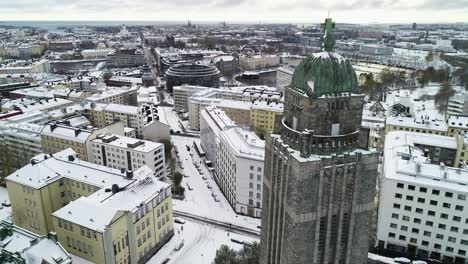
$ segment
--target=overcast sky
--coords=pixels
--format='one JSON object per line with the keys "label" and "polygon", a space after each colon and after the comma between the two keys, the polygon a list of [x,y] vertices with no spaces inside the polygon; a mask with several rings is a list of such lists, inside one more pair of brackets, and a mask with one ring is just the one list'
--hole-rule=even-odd
{"label": "overcast sky", "polygon": [[0,0],[0,20],[91,20],[182,21],[190,19],[194,21],[228,21],[301,22],[321,22],[327,15],[329,9],[335,21],[339,23],[369,23],[373,22],[394,23],[404,23],[417,22],[421,23],[442,22],[468,22],[468,0],[315,0]]}

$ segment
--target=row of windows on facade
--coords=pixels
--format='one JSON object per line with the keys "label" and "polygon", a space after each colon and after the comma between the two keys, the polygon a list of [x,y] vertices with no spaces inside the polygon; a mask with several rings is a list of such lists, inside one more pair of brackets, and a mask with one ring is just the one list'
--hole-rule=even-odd
{"label": "row of windows on facade", "polygon": [[[442,245],[437,243],[434,243],[433,248],[437,250],[442,250]],[[425,247],[429,247],[430,244],[429,241],[423,240],[421,241],[421,245]],[[466,250],[459,249],[457,252],[458,255],[465,256],[466,254]],[[397,240],[406,241],[407,239],[408,238],[404,235],[399,235]],[[446,246],[445,251],[453,253],[454,252],[454,248],[449,246]],[[391,238],[397,239],[396,238],[396,234],[392,232],[390,232],[388,236]],[[410,238],[410,241],[408,242],[416,244],[418,242],[416,238]]]}
{"label": "row of windows on facade", "polygon": [[[69,179],[60,179],[59,182],[59,187],[67,186],[76,187],[78,190],[81,186],[81,190],[86,190],[89,192],[96,192],[99,188],[95,186],[90,185]],[[64,197],[63,195],[62,197]]]}
{"label": "row of windows on facade", "polygon": [[[453,198],[455,193],[446,191],[445,193],[445,197],[448,198]],[[431,194],[439,196],[441,191],[433,188]],[[466,200],[466,195],[462,194],[458,194],[456,197],[460,200]],[[423,187],[419,187],[419,192],[423,193],[427,193],[428,189],[429,188]],[[412,191],[416,191],[416,186],[412,185],[407,185],[407,189]],[[403,183],[397,183],[397,188],[402,189],[406,188],[405,187],[405,184]]]}
{"label": "row of windows on facade", "polygon": [[[396,130],[416,132],[420,132],[424,133],[433,134],[433,131],[431,130],[423,130],[411,128],[405,127],[399,127],[393,126],[393,129]],[[434,134],[439,135],[446,136],[446,133],[444,132],[435,131]]]}
{"label": "row of windows on facade", "polygon": [[[443,230],[447,230],[447,224],[441,223],[434,223],[433,221],[427,220],[426,219],[425,224],[425,225],[432,228],[436,226],[437,226],[438,229]],[[468,230],[467,229],[463,229],[457,226],[451,226],[449,230],[454,233],[458,234],[461,229],[463,233],[464,234],[468,234]],[[419,218],[415,217],[414,219],[413,217],[413,223],[422,225],[422,221],[421,218]],[[411,217],[404,215],[403,215],[401,219],[402,221],[406,222],[410,222]],[[392,219],[399,219],[399,214],[395,213],[392,213]],[[468,218],[466,219],[465,220],[465,224],[468,224]]]}
{"label": "row of windows on facade", "polygon": [[93,251],[93,247],[81,241],[67,236],[66,238],[67,240],[67,246],[85,254],[87,254],[91,256],[94,256]]}
{"label": "row of windows on facade", "polygon": [[[452,205],[452,204],[447,202],[443,202],[442,205],[442,207],[447,209],[451,209]],[[465,206],[459,205],[455,205],[455,210],[459,211],[463,211],[464,207]],[[433,206],[437,206],[438,205],[438,201],[434,200],[430,200],[429,204]],[[418,203],[420,203],[424,204],[426,199],[424,198],[419,197],[417,200]],[[410,211],[412,210],[412,207],[408,205],[405,205],[403,210]],[[400,209],[401,207],[401,205],[397,203],[393,203],[393,208]],[[406,200],[413,201],[413,197],[408,195],[406,196]],[[398,193],[396,193],[395,196],[396,198],[401,199],[402,199],[402,195]],[[423,210],[420,208],[416,208],[421,210]]]}
{"label": "row of windows on facade", "polygon": [[[79,146],[83,144],[85,143],[73,141],[72,140],[68,140],[56,137],[57,136],[43,136],[44,139],[49,140],[55,142],[61,143],[73,146]],[[51,142],[49,142],[49,145],[56,146]],[[58,148],[61,145],[57,145]],[[46,144],[47,146],[47,141]]]}
{"label": "row of windows on facade", "polygon": [[[168,195],[167,189],[164,189],[164,191],[158,194],[154,199],[143,206],[140,207],[137,211],[133,213],[133,221],[134,223],[138,222],[141,218],[143,218],[145,214],[150,213],[151,209],[156,207],[169,196]],[[161,208],[161,213],[164,213],[165,209],[167,212],[168,208],[168,202],[166,202]],[[159,212],[159,210],[156,211]]]}
{"label": "row of windows on facade", "polygon": [[[450,242],[455,243],[457,242],[457,238],[452,236],[447,236],[447,241]],[[402,225],[400,225],[400,230],[404,232],[408,232],[409,229],[408,226]],[[432,232],[427,230],[425,231],[423,230],[422,234],[425,236],[430,237],[432,236]],[[410,233],[416,234],[420,234],[420,230],[417,228],[412,228]],[[445,235],[441,234],[436,234],[435,238],[440,240],[444,240]],[[468,245],[468,236],[467,239],[461,239],[460,242],[461,245]],[[394,223],[390,223],[390,228],[394,229],[398,229],[398,224]],[[458,232],[458,227],[454,227],[452,226],[450,231],[457,232]],[[432,228],[433,224],[431,221],[426,221],[426,225],[431,226]],[[468,235],[468,229],[463,229],[463,234]],[[439,224],[439,228],[441,225],[443,224]],[[442,229],[445,230],[445,227]]]}

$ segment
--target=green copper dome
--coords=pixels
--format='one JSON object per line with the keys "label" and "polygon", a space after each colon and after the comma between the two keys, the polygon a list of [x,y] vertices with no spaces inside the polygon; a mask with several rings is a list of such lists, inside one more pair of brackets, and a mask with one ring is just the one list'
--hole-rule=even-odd
{"label": "green copper dome", "polygon": [[358,85],[357,76],[351,64],[340,55],[336,53],[324,51],[322,52],[313,54],[304,59],[296,68],[292,77],[291,88],[297,90],[301,91],[312,97],[317,97],[325,94],[329,94],[347,92],[354,93]]}
{"label": "green copper dome", "polygon": [[358,86],[357,76],[351,64],[339,54],[333,52],[335,43],[332,31],[335,25],[329,17],[322,26],[325,30],[322,45],[322,52],[317,53],[310,55],[302,61],[295,69],[290,87],[311,97],[317,97],[322,95],[346,92],[354,93]]}

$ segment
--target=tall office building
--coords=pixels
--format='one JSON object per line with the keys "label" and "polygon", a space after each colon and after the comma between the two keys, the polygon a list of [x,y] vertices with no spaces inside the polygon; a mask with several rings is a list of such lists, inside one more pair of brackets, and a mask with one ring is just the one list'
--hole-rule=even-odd
{"label": "tall office building", "polygon": [[310,264],[358,264],[367,263],[368,241],[377,173],[378,153],[367,150],[369,131],[360,127],[361,121],[364,95],[357,94],[357,80],[355,72],[350,63],[338,54],[334,53],[333,24],[332,19],[326,19],[324,26],[325,32],[321,52],[307,56],[295,70],[290,87],[286,88],[285,95],[284,114],[282,120],[277,119],[279,130],[267,138],[265,156],[263,197],[261,249],[260,263],[267,264],[305,263]]}

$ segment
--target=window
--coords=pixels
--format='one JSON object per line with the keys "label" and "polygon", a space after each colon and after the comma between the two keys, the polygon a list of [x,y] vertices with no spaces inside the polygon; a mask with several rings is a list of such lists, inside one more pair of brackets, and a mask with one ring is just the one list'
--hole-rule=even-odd
{"label": "window", "polygon": [[439,223],[438,228],[441,229],[445,230],[446,229],[446,225],[444,224],[440,224]]}
{"label": "window", "polygon": [[416,200],[420,203],[425,203],[425,199],[423,198],[419,198]]}
{"label": "window", "polygon": [[436,234],[436,238],[439,239],[444,239],[444,235],[440,234]]}
{"label": "window", "polygon": [[435,245],[434,243],[434,248],[437,249],[441,249],[441,245],[436,243]]}
{"label": "window", "polygon": [[394,208],[400,209],[400,204],[398,204],[394,203],[393,205],[393,209]]}
{"label": "window", "polygon": [[424,230],[423,235],[429,237],[431,236],[431,232],[427,231],[425,231]]}
{"label": "window", "polygon": [[429,246],[429,242],[427,241],[422,241],[422,245],[425,246]]}
{"label": "window", "polygon": [[444,201],[443,206],[445,208],[449,208],[452,206],[448,203],[445,203]]}
{"label": "window", "polygon": [[448,240],[450,242],[455,243],[456,242],[456,238],[454,237],[450,237],[449,235]]}
{"label": "window", "polygon": [[403,225],[399,228],[403,231],[407,231],[408,229],[408,227],[407,226],[403,226]]}
{"label": "window", "polygon": [[446,251],[449,252],[453,252],[453,248],[451,247],[446,247]]}
{"label": "window", "polygon": [[417,243],[417,239],[415,238],[410,238],[410,243],[412,243],[416,244]]}
{"label": "window", "polygon": [[408,190],[415,190],[415,186],[413,185],[408,185]]}
{"label": "window", "polygon": [[400,235],[399,238],[399,240],[405,241],[406,240],[406,236],[402,235]]}
{"label": "window", "polygon": [[402,183],[397,183],[397,188],[404,188],[404,184]]}
{"label": "window", "polygon": [[445,195],[445,197],[452,198],[453,197],[453,193],[449,192],[446,192]]}
{"label": "window", "polygon": [[414,218],[414,223],[419,224],[421,223],[421,219],[417,218]]}
{"label": "window", "polygon": [[392,228],[396,229],[397,228],[397,224],[393,223],[390,223],[390,228]]}
{"label": "window", "polygon": [[404,210],[407,211],[411,211],[411,206],[404,206]]}
{"label": "window", "polygon": [[429,210],[428,213],[429,216],[435,216],[435,211],[433,211]]}
{"label": "window", "polygon": [[414,229],[413,227],[411,232],[417,234],[419,234],[419,229],[415,228]]}
{"label": "window", "polygon": [[440,193],[440,191],[435,189],[433,189],[432,192],[433,195],[439,195]]}
{"label": "window", "polygon": [[420,192],[425,193],[427,192],[427,188],[423,187],[420,187],[419,190]]}
{"label": "window", "polygon": [[419,214],[422,214],[423,213],[423,209],[421,208],[416,208],[415,212]]}
{"label": "window", "polygon": [[388,236],[391,238],[395,238],[396,234],[395,236],[395,233],[392,233],[390,232]]}
{"label": "window", "polygon": [[466,240],[462,239],[461,242],[462,245],[468,245],[468,240]]}
{"label": "window", "polygon": [[457,227],[451,226],[450,231],[453,232],[458,232],[459,230],[459,228]]}
{"label": "window", "polygon": [[250,166],[250,170],[254,170],[254,166]]}
{"label": "window", "polygon": [[395,193],[395,198],[400,198],[401,199],[402,198],[402,194],[398,193]]}
{"label": "window", "polygon": [[442,213],[440,217],[443,219],[448,219],[448,215],[446,213]]}
{"label": "window", "polygon": [[458,254],[460,255],[464,255],[463,256],[467,253],[466,252],[465,250],[458,250]]}
{"label": "window", "polygon": [[408,216],[403,216],[402,220],[405,221],[409,221],[410,219],[410,217]]}
{"label": "window", "polygon": [[461,200],[466,200],[466,195],[460,194],[458,194],[458,199]]}
{"label": "window", "polygon": [[463,209],[464,207],[460,205],[456,205],[455,208],[455,210],[459,211],[463,211]]}
{"label": "window", "polygon": [[399,215],[398,214],[392,213],[392,218],[397,219],[399,218]]}
{"label": "window", "polygon": [[438,202],[434,200],[430,200],[430,205],[432,205],[437,206]]}
{"label": "window", "polygon": [[407,195],[406,197],[406,201],[407,200],[413,201],[413,196]]}
{"label": "window", "polygon": [[426,220],[425,225],[433,227],[431,226],[433,226],[433,222],[431,221],[427,221]]}
{"label": "window", "polygon": [[251,174],[249,175],[251,180],[255,179],[254,178],[254,174],[253,173],[249,173]]}

